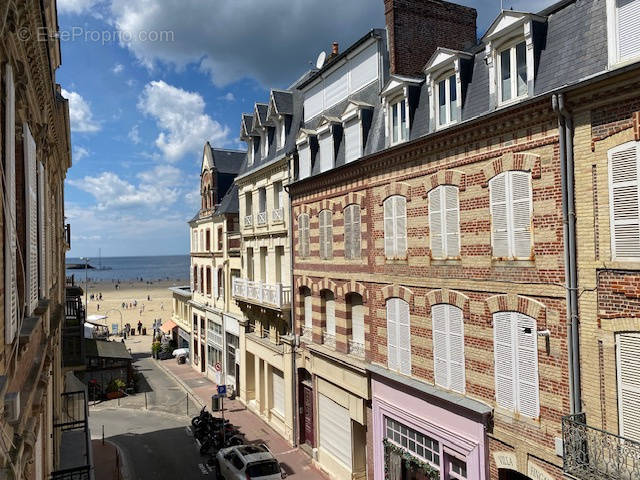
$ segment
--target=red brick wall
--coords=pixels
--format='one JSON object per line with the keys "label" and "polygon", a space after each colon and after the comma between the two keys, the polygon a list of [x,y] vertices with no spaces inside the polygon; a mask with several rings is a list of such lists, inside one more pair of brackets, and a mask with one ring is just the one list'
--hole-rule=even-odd
{"label": "red brick wall", "polygon": [[475,9],[439,0],[384,0],[387,30],[389,34],[389,43],[391,73],[395,74],[414,75],[420,74],[433,53],[439,47],[444,47],[459,50],[467,49],[476,43],[476,19],[477,13]]}
{"label": "red brick wall", "polygon": [[598,306],[599,318],[606,318],[610,319],[621,318],[640,318],[640,272],[634,271],[625,272],[619,271],[604,270],[598,272]]}

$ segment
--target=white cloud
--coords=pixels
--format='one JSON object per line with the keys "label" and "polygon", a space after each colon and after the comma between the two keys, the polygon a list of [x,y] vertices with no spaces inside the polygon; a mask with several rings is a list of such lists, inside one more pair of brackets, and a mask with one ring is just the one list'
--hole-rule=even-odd
{"label": "white cloud", "polygon": [[74,14],[79,14],[87,12],[91,10],[99,4],[102,0],[57,0],[57,9],[59,13]]}
{"label": "white cloud", "polygon": [[133,143],[137,145],[141,142],[141,139],[139,133],[139,129],[138,125],[136,125],[128,132],[128,137],[131,141]]}
{"label": "white cloud", "polygon": [[161,81],[152,81],[146,85],[138,101],[138,109],[145,114],[153,118],[161,132],[156,139],[155,143],[168,161],[176,161],[188,153],[199,153],[202,149],[205,141],[209,140],[213,145],[220,146],[229,145],[229,128],[214,120],[204,112],[205,103],[201,95],[195,92],[190,92],[173,86]]}
{"label": "white cloud", "polygon": [[90,153],[88,149],[82,146],[78,145],[77,145],[73,147],[72,156],[74,163],[76,163],[87,157]]}
{"label": "white cloud", "polygon": [[118,74],[124,71],[124,65],[118,63],[113,66],[112,71],[114,74]]}
{"label": "white cloud", "polygon": [[231,92],[229,92],[223,96],[220,97],[220,99],[225,100],[230,102],[234,102],[236,99],[233,93]]}
{"label": "white cloud", "polygon": [[99,131],[101,127],[99,123],[94,118],[89,104],[79,93],[62,89],[62,95],[68,99],[69,103],[71,130],[77,132],[86,133],[90,133]]}

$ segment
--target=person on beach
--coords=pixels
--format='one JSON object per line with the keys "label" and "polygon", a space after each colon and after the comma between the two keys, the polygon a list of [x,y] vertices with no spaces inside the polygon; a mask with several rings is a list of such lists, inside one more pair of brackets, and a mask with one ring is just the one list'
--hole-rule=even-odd
{"label": "person on beach", "polygon": [[142,327],[142,323],[140,320],[137,325],[138,335],[142,334],[141,333]]}
{"label": "person on beach", "polygon": [[100,308],[100,304],[98,302],[97,306],[97,310],[98,312]]}

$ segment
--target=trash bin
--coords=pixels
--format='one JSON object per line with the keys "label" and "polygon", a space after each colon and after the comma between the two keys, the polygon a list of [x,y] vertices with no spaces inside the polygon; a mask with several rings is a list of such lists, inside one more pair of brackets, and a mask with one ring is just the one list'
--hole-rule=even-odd
{"label": "trash bin", "polygon": [[177,358],[177,363],[180,364],[185,364],[186,362],[186,356],[184,355],[179,355]]}
{"label": "trash bin", "polygon": [[142,330],[142,335],[146,335],[146,328],[143,327]]}
{"label": "trash bin", "polygon": [[136,329],[131,329],[130,334],[132,336],[134,336],[136,331],[134,330]]}

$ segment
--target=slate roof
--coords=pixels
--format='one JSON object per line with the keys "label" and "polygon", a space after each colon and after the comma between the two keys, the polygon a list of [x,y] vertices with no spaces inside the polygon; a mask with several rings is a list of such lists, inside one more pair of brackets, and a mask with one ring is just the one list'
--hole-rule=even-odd
{"label": "slate roof", "polygon": [[124,343],[117,341],[105,341],[101,340],[85,339],[85,352],[88,357],[92,357],[111,358],[132,360],[132,356],[127,349]]}
{"label": "slate roof", "polygon": [[260,103],[256,103],[255,108],[256,111],[261,124],[264,125],[266,121],[267,112],[268,108],[268,104]]}
{"label": "slate roof", "polygon": [[237,174],[241,169],[244,158],[246,155],[246,151],[239,150],[217,149],[212,147],[213,160],[215,168],[219,173]]}
{"label": "slate roof", "polygon": [[238,188],[235,182],[229,189],[223,198],[218,206],[215,211],[215,215],[230,214],[235,214],[239,213],[239,205]]}
{"label": "slate roof", "polygon": [[289,115],[293,115],[293,96],[291,92],[278,90],[272,90],[272,94],[276,109],[279,114]]}

